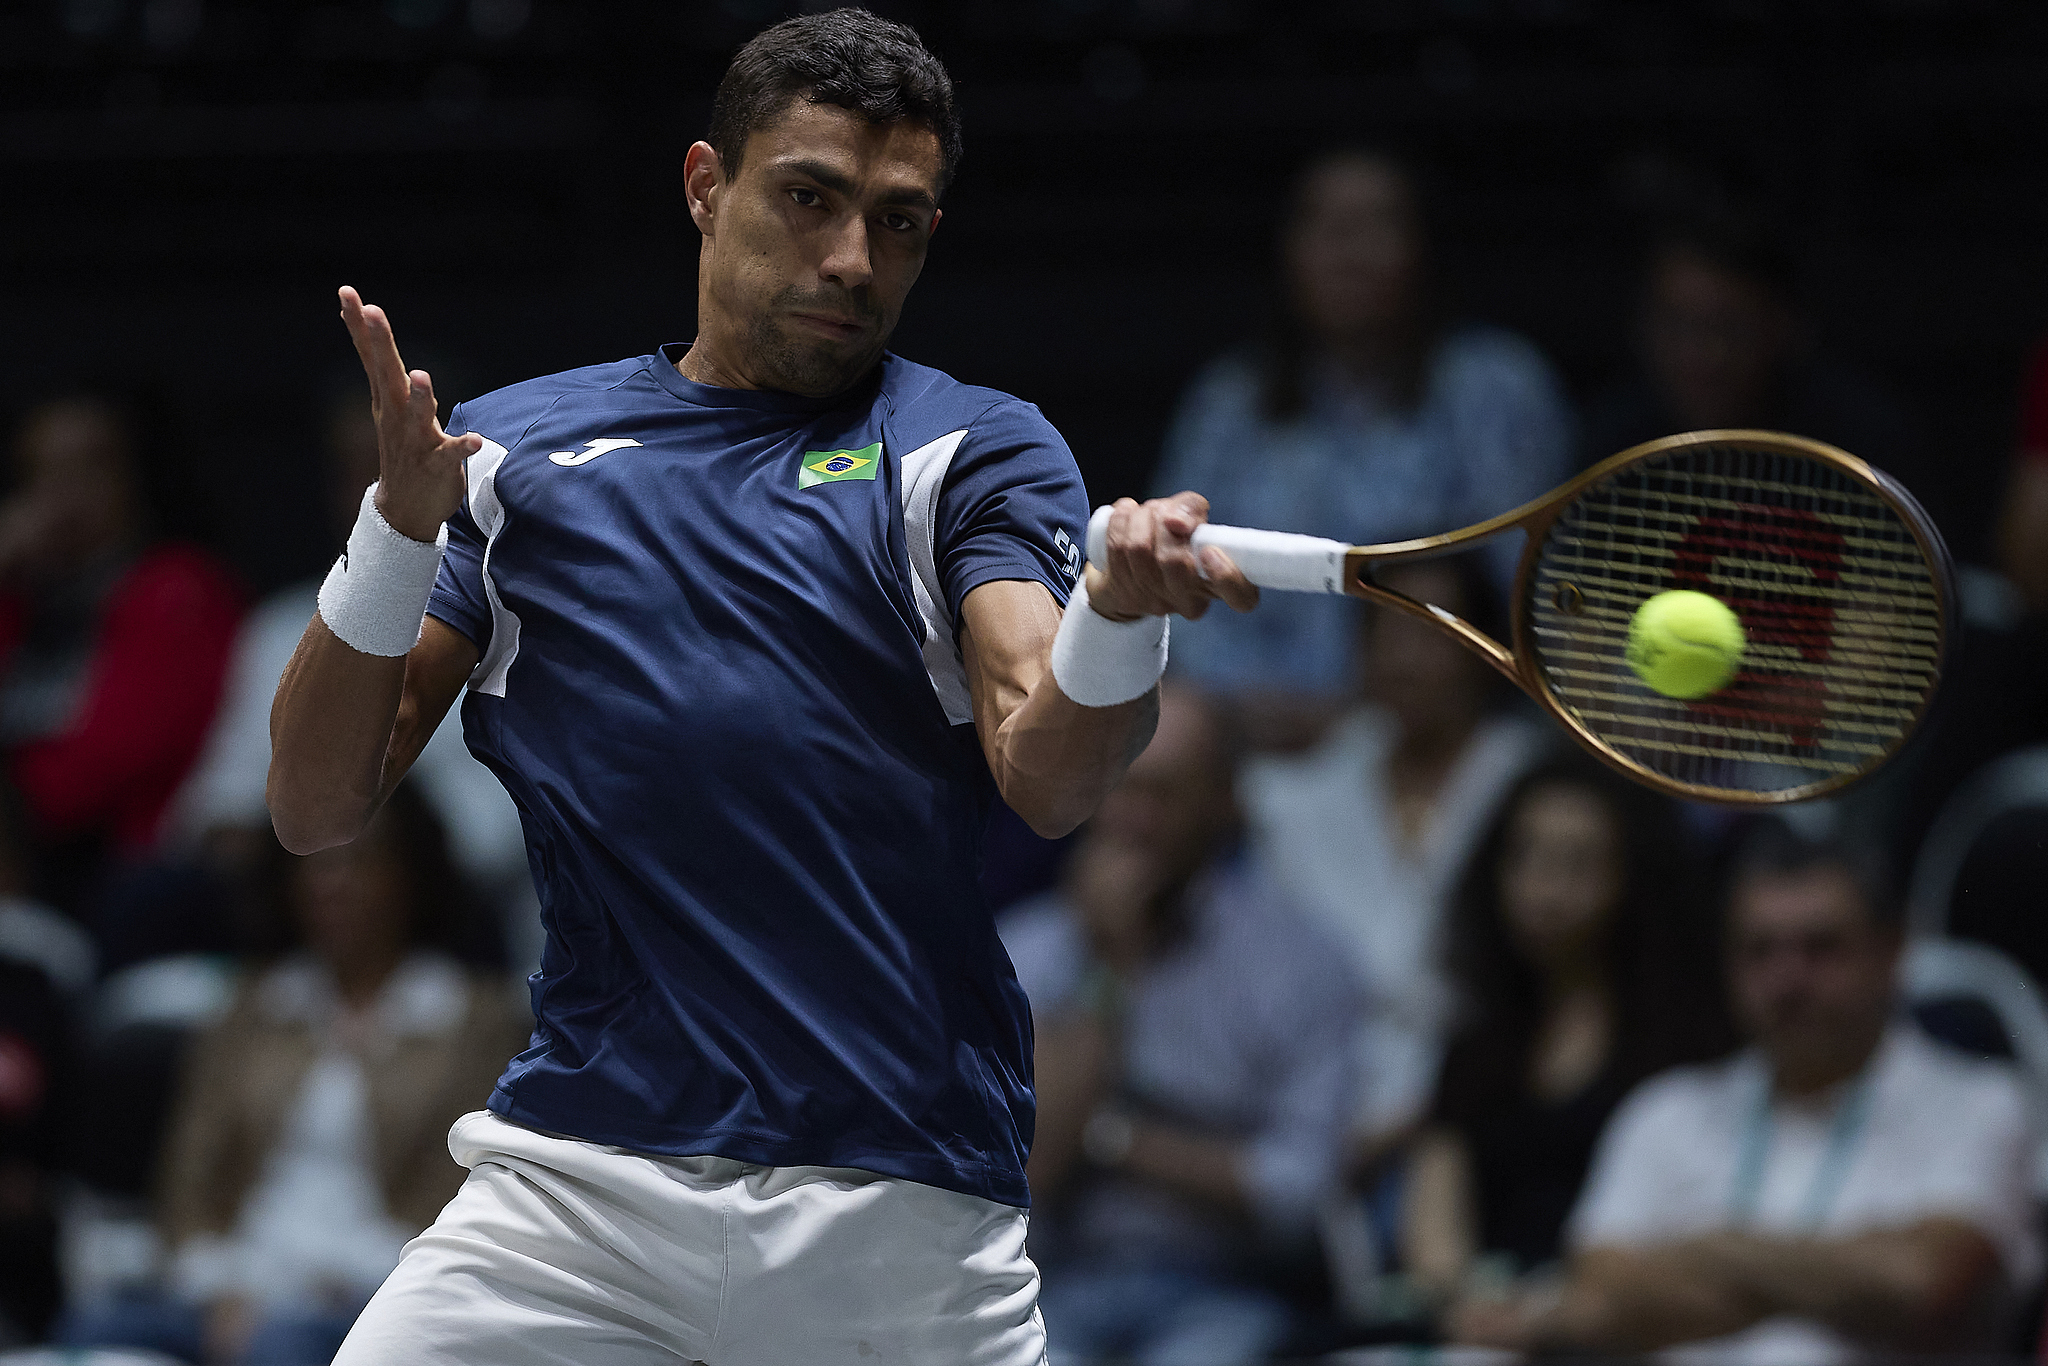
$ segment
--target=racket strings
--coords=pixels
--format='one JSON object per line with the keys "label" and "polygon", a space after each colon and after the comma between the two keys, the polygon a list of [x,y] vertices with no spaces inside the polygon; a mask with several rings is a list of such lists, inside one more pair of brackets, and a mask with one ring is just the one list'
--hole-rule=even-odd
{"label": "racket strings", "polygon": [[[1732,444],[1680,446],[1626,467],[1580,494],[1555,520],[1539,551],[1524,607],[1538,662],[1554,697],[1587,731],[1629,759],[1683,788],[1742,793],[1787,792],[1863,773],[1898,747],[1917,720],[1938,678],[1943,637],[1942,591],[1921,543],[1893,505],[1862,480],[1822,460],[1772,447]],[[1737,611],[1747,638],[1742,667],[1726,688],[1693,702],[1664,697],[1644,685],[1625,660],[1630,620],[1645,598],[1674,587],[1710,593]]]}

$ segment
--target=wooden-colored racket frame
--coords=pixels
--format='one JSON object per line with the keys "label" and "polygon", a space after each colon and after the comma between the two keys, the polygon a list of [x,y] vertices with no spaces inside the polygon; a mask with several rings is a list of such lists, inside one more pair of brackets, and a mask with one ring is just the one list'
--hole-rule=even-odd
{"label": "wooden-colored racket frame", "polygon": [[[1812,459],[1852,477],[1885,501],[1911,531],[1931,569],[1937,600],[1936,681],[1946,659],[1955,597],[1952,566],[1939,533],[1918,504],[1894,480],[1851,454],[1818,441],[1781,432],[1722,428],[1684,433],[1640,444],[1604,460],[1541,498],[1484,522],[1451,533],[1348,549],[1344,563],[1345,593],[1430,622],[1447,631],[1530,696],[1599,760],[1630,778],[1684,798],[1731,805],[1774,806],[1832,794],[1862,779],[1890,760],[1920,727],[1937,688],[1931,688],[1899,735],[1883,753],[1855,771],[1780,790],[1763,792],[1683,782],[1633,760],[1588,730],[1553,693],[1537,660],[1530,606],[1532,584],[1545,538],[1561,514],[1581,493],[1627,467],[1685,447],[1737,444]],[[1513,648],[1505,646],[1449,611],[1383,587],[1371,578],[1374,567],[1467,550],[1496,535],[1519,529],[1527,533],[1514,582],[1510,619]]]}

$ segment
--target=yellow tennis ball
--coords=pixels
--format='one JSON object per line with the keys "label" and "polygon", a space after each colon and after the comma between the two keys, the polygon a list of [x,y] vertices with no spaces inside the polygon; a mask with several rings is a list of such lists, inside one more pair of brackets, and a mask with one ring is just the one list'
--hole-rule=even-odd
{"label": "yellow tennis ball", "polygon": [[1735,612],[1714,596],[1690,590],[1669,590],[1650,597],[1639,606],[1631,620],[1625,657],[1633,671],[1651,688],[1666,696],[1689,700],[1704,697],[1724,687],[1739,669],[1746,646],[1746,635]]}

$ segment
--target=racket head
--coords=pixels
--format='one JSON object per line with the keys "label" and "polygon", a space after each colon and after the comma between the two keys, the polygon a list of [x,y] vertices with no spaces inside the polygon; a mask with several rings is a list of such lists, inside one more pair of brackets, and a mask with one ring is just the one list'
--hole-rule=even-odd
{"label": "racket head", "polygon": [[[1528,534],[1512,601],[1515,666],[1522,685],[1597,756],[1630,776],[1680,797],[1728,804],[1773,805],[1826,795],[1865,777],[1904,746],[1932,704],[1948,649],[1954,596],[1952,568],[1940,535],[1919,505],[1896,481],[1833,446],[1778,432],[1728,430],[1689,433],[1649,442],[1611,458],[1568,485],[1542,515],[1522,520]],[[1624,658],[1629,622],[1643,599],[1675,587],[1710,593],[1736,610],[1748,638],[1742,667],[1726,688],[1694,701],[1663,697],[1637,677]]]}

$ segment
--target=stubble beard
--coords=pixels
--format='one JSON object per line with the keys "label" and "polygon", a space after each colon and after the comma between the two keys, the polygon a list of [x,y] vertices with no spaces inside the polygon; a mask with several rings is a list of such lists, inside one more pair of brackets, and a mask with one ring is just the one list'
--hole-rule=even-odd
{"label": "stubble beard", "polygon": [[795,336],[783,321],[787,301],[778,299],[776,306],[756,315],[749,328],[749,345],[764,379],[774,388],[809,397],[828,397],[843,392],[863,378],[878,360],[886,343],[887,331],[879,327],[872,335],[873,341],[854,352],[836,350],[828,341]]}

